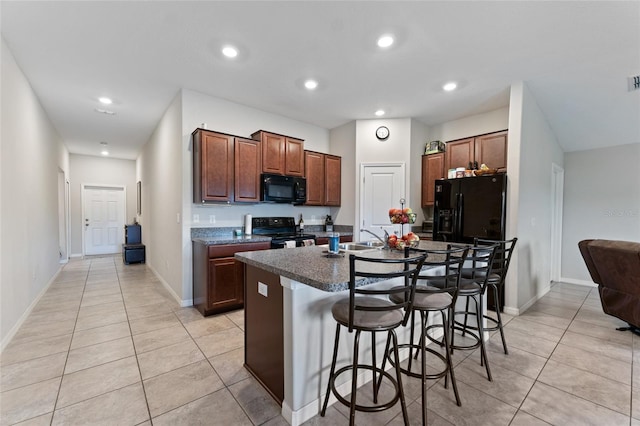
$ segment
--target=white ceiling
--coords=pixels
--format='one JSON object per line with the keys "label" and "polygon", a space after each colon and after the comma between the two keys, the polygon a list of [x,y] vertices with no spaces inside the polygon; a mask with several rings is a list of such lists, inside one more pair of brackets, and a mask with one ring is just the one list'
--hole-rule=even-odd
{"label": "white ceiling", "polygon": [[[101,141],[107,141],[113,157],[135,159],[165,110],[182,87],[331,129],[354,119],[375,118],[374,111],[382,107],[390,118],[413,117],[431,125],[508,105],[510,83],[525,80],[566,152],[640,142],[640,91],[628,92],[627,77],[640,74],[640,2],[479,2],[344,2],[215,2],[107,1],[103,2],[1,1],[1,33],[71,153],[98,155]],[[112,117],[94,112],[100,96],[111,96],[116,102],[107,108],[116,112]],[[219,49],[226,42],[240,47],[241,55],[233,62],[222,57]],[[377,37],[384,33],[394,33],[397,42],[385,51],[376,46]],[[302,81],[310,76],[321,84],[314,93],[302,89]],[[460,82],[459,91],[444,93],[440,86],[451,79]]]}

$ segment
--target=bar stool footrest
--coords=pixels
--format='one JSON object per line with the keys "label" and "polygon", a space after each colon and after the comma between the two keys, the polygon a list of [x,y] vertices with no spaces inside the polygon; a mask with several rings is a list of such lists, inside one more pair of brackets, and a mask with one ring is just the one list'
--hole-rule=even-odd
{"label": "bar stool footrest", "polygon": [[[394,397],[388,402],[372,406],[367,406],[356,404],[355,409],[356,411],[367,412],[374,412],[383,411],[395,405],[400,400],[400,396],[402,391],[395,378],[385,371],[378,367],[374,367],[370,365],[366,365],[358,364],[357,366],[358,370],[364,370],[375,371],[376,376],[381,374],[386,378],[391,381],[396,391]],[[351,401],[347,399],[338,392],[335,386],[336,379],[342,374],[347,372],[351,373],[353,369],[353,365],[348,365],[337,370],[331,380],[330,384],[332,392],[338,401],[347,407],[351,407]]]}

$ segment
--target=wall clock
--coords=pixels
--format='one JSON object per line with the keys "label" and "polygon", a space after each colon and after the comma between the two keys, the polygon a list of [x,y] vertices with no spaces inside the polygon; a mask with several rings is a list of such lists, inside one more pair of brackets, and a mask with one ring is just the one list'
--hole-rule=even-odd
{"label": "wall clock", "polygon": [[376,137],[380,140],[386,140],[389,136],[390,133],[388,128],[384,126],[381,126],[376,129]]}

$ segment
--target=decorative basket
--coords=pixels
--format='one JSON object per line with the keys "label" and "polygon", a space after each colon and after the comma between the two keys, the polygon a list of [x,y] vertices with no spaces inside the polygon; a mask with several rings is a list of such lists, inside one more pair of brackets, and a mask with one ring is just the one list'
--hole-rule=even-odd
{"label": "decorative basket", "polygon": [[480,169],[478,170],[474,170],[474,172],[475,176],[490,175],[495,174],[497,173],[497,169],[486,169],[484,170]]}

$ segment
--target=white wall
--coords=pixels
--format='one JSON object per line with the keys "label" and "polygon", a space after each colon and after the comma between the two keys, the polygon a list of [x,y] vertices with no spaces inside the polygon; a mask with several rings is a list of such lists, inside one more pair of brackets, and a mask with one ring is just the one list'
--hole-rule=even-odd
{"label": "white wall", "polygon": [[331,212],[333,219],[336,224],[347,225],[355,225],[355,211],[356,187],[358,172],[356,165],[355,154],[356,130],[356,122],[353,121],[330,130],[330,152],[335,155],[341,156],[341,193],[342,203],[340,208],[332,208]]}
{"label": "white wall", "polygon": [[509,107],[505,107],[490,112],[474,115],[432,126],[429,127],[429,136],[430,140],[439,140],[444,142],[504,130],[509,127]]}
{"label": "white wall", "polygon": [[181,301],[190,298],[190,294],[185,296],[183,290],[183,276],[182,205],[183,196],[182,179],[183,175],[182,164],[182,95],[178,93],[167,109],[137,160],[137,169],[136,173],[142,184],[142,214],[138,217],[142,227],[143,242],[146,246],[146,264],[159,276],[161,280],[173,293],[175,298]]}
{"label": "white wall", "polygon": [[89,185],[124,186],[126,193],[126,210],[125,223],[132,223],[136,215],[136,186],[135,161],[102,157],[70,154],[70,205],[71,256],[79,256],[83,254],[83,240],[84,227],[82,215],[82,185]]}
{"label": "white wall", "polygon": [[415,226],[421,226],[422,222],[425,218],[425,213],[431,217],[432,213],[432,209],[423,210],[421,207],[422,201],[422,159],[425,149],[425,144],[430,141],[430,128],[421,122],[412,118],[411,123],[410,170],[409,177],[409,182],[411,197],[409,204],[417,215]]}
{"label": "white wall", "polygon": [[640,175],[639,171],[640,157],[640,143],[607,148],[565,153],[565,178],[562,259],[562,281],[593,283],[577,247],[578,242],[584,239],[608,239],[640,242]]}
{"label": "white wall", "polygon": [[0,223],[0,272],[1,276],[0,287],[0,331],[1,347],[4,348],[43,292],[59,270],[58,181],[58,169],[65,171],[65,179],[69,176],[68,153],[56,130],[45,113],[34,92],[2,38],[1,43],[1,115],[0,186],[1,190]]}
{"label": "white wall", "polygon": [[[515,162],[513,170],[511,162],[517,153],[509,153],[508,173],[511,177],[509,183],[509,197],[512,198],[507,239],[517,235],[518,241],[508,275],[506,305],[512,308],[525,309],[549,289],[550,282],[552,171],[552,163],[562,167],[564,154],[553,132],[527,86],[523,82],[512,85],[510,114],[514,125],[509,130],[509,150],[519,140],[519,162]],[[516,209],[512,202],[518,203]],[[515,298],[514,291],[518,293]]]}

